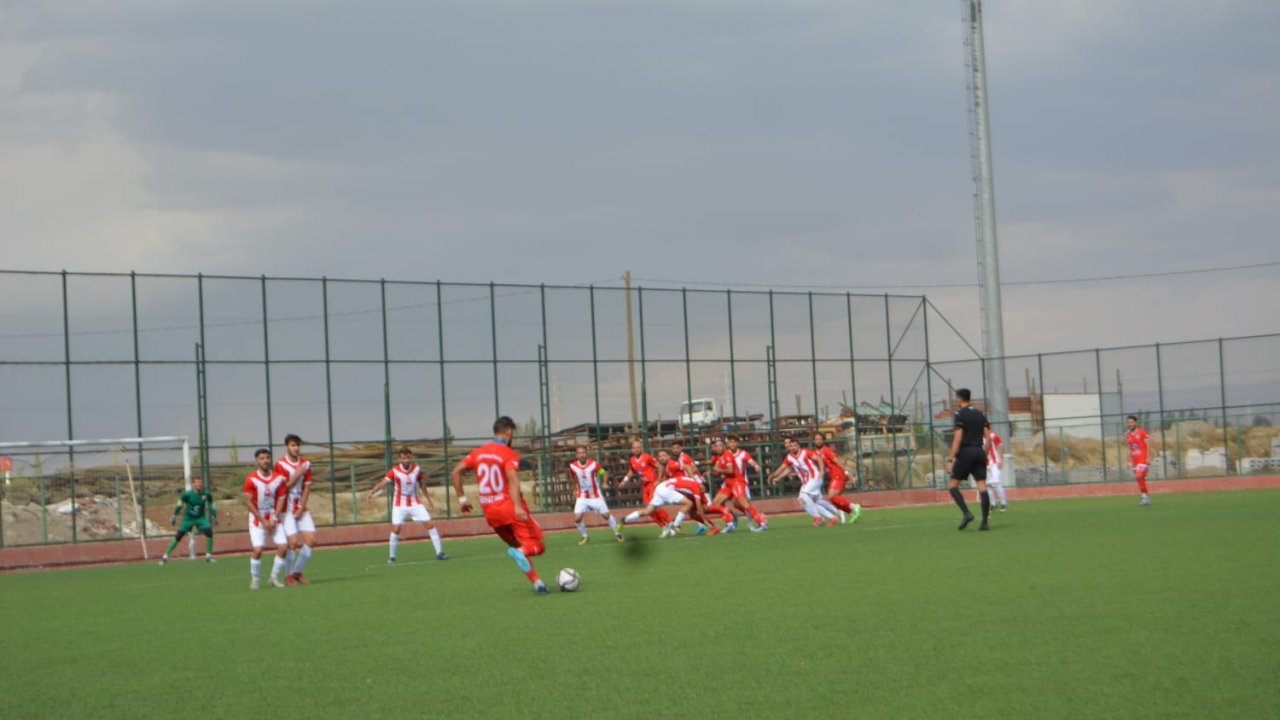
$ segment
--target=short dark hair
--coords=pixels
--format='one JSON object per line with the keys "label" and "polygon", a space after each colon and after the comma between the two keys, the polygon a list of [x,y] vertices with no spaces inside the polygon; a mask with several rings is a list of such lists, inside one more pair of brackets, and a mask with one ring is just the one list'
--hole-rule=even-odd
{"label": "short dark hair", "polygon": [[510,416],[501,416],[494,421],[493,428],[494,434],[499,434],[509,430],[514,431],[516,428],[516,423]]}
{"label": "short dark hair", "polygon": [[734,434],[729,434],[726,436],[726,440],[739,441],[739,439],[738,435]]}
{"label": "short dark hair", "polygon": [[816,431],[815,433],[815,437],[819,437],[824,441],[828,439],[828,437],[826,433],[821,431]]}
{"label": "short dark hair", "polygon": [[1139,421],[1136,415],[1128,415],[1127,418],[1128,419],[1134,420],[1135,422]]}
{"label": "short dark hair", "polygon": [[956,397],[968,403],[971,399],[971,391],[967,388],[958,388],[955,392]]}
{"label": "short dark hair", "polygon": [[397,450],[397,455],[403,454],[407,454],[411,455],[413,454],[411,448],[406,445],[400,446]]}
{"label": "short dark hair", "polygon": [[285,436],[284,440],[284,444],[287,445],[292,442],[297,442],[300,446],[302,443],[302,439],[296,434],[289,433]]}
{"label": "short dark hair", "polygon": [[254,455],[255,459],[264,454],[271,456],[271,451],[266,448],[260,448],[255,451]]}
{"label": "short dark hair", "polygon": [[575,452],[580,449],[586,451],[587,449],[586,445],[582,444],[580,444],[575,446]]}
{"label": "short dark hair", "polygon": [[984,427],[986,428],[990,428],[991,426],[990,421],[984,419]]}

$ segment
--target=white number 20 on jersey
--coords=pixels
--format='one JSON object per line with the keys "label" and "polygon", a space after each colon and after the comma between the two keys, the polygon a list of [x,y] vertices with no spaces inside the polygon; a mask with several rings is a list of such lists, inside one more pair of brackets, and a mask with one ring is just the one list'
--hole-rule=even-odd
{"label": "white number 20 on jersey", "polygon": [[502,493],[505,489],[505,476],[502,468],[498,466],[487,464],[481,464],[477,469],[478,487],[480,495],[497,495]]}

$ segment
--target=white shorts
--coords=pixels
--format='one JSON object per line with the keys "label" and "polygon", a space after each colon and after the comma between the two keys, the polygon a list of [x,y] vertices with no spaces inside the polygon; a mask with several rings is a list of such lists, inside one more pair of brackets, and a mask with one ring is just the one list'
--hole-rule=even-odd
{"label": "white shorts", "polygon": [[987,474],[986,481],[989,486],[995,484],[1000,484],[1001,480],[1001,469],[993,465],[987,465]]}
{"label": "white shorts", "polygon": [[605,500],[603,497],[591,498],[586,498],[580,497],[576,499],[573,511],[575,515],[582,515],[592,511],[602,514],[609,514],[609,509]]}
{"label": "white shorts", "polygon": [[292,512],[285,512],[282,518],[281,524],[287,537],[292,537],[296,535],[300,532],[307,532],[314,533],[316,529],[311,515],[308,511],[303,513],[301,517],[295,517]]}
{"label": "white shorts", "polygon": [[660,484],[655,490],[655,492],[649,504],[652,508],[667,505],[682,505],[689,499],[671,486]]}
{"label": "white shorts", "polygon": [[[249,530],[252,548],[261,548],[265,545],[266,535],[265,528],[259,525],[254,525],[251,520]],[[277,524],[272,535],[272,541],[277,546],[282,546],[287,545],[287,536],[282,524]]]}
{"label": "white shorts", "polygon": [[408,506],[393,506],[391,516],[391,524],[396,525],[401,525],[407,520],[414,522],[432,522],[430,514],[424,505],[420,504]]}
{"label": "white shorts", "polygon": [[808,495],[815,498],[823,495],[823,477],[816,477],[803,484],[799,492],[800,495]]}

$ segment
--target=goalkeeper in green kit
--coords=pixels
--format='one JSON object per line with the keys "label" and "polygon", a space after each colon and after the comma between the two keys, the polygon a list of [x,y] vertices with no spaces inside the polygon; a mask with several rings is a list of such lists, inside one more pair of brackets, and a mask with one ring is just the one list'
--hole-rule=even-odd
{"label": "goalkeeper in green kit", "polygon": [[203,479],[196,475],[192,480],[191,488],[182,493],[170,519],[170,524],[174,526],[180,512],[184,515],[174,538],[169,545],[158,564],[163,565],[170,559],[170,554],[186,534],[194,529],[199,531],[206,536],[206,562],[215,562],[212,556],[213,544],[213,534],[212,525],[217,523],[217,511],[212,494],[203,489]]}

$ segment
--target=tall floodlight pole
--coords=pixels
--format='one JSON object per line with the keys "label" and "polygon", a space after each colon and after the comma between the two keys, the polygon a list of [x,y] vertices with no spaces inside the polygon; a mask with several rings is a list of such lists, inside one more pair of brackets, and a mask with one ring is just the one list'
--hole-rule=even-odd
{"label": "tall floodlight pole", "polygon": [[975,185],[975,214],[983,337],[983,352],[986,359],[987,408],[993,422],[998,423],[1001,430],[1008,432],[1008,394],[1005,372],[1002,311],[988,105],[981,0],[965,0],[967,7],[967,62],[970,72],[972,161]]}

